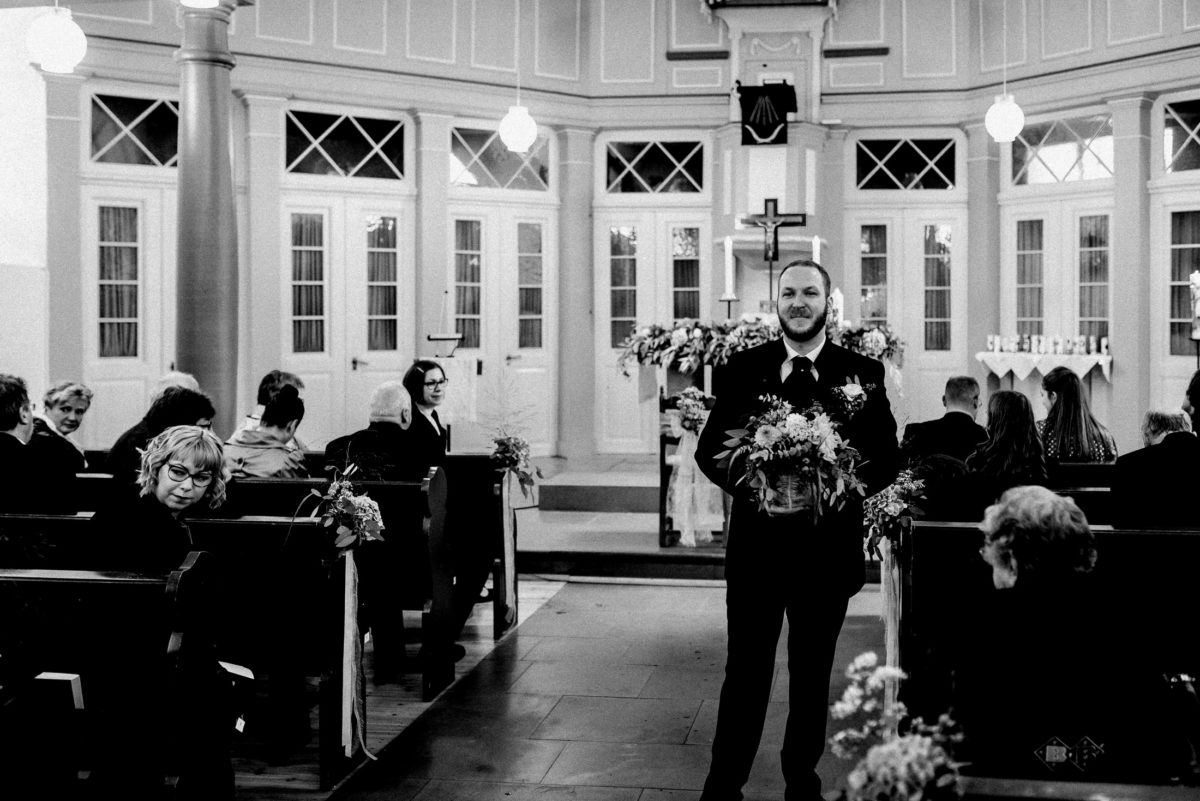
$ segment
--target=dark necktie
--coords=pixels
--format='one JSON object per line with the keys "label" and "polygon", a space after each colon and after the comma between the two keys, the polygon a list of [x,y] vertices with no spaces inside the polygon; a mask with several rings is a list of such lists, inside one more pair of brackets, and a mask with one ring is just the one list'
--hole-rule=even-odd
{"label": "dark necktie", "polygon": [[437,410],[431,410],[431,417],[435,424],[439,434],[441,434],[444,430],[441,425],[440,420],[436,411]]}
{"label": "dark necktie", "polygon": [[802,401],[806,403],[810,402],[814,399],[816,392],[816,380],[812,373],[813,363],[809,358],[802,356],[794,356],[792,360],[792,370],[784,382],[784,397],[793,402]]}

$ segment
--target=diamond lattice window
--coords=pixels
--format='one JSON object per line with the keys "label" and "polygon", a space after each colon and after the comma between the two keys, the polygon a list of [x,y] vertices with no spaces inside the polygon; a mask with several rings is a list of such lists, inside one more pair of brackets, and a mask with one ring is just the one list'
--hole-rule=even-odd
{"label": "diamond lattice window", "polygon": [[857,142],[856,165],[857,188],[864,190],[946,190],[955,188],[955,168],[956,147],[952,139],[864,139]]}
{"label": "diamond lattice window", "polygon": [[607,146],[607,191],[611,193],[700,193],[703,188],[703,143],[694,141],[643,142],[612,142]]}
{"label": "diamond lattice window", "polygon": [[1097,115],[1088,117],[1054,120],[1049,122],[1026,125],[1012,145],[1012,177],[1014,185],[1051,184],[1108,178],[1113,175],[1113,137],[1111,115]]}
{"label": "diamond lattice window", "polygon": [[1167,172],[1176,172],[1200,169],[1200,99],[1167,104],[1164,111],[1164,131],[1163,150],[1164,164]]}
{"label": "diamond lattice window", "polygon": [[176,167],[178,160],[178,104],[174,101],[104,95],[94,95],[92,99],[91,122],[91,158],[92,162],[165,167]]}
{"label": "diamond lattice window", "polygon": [[450,170],[451,184],[457,186],[539,191],[544,192],[549,190],[549,143],[546,137],[539,135],[526,154],[510,152],[500,139],[497,131],[463,128],[454,128],[451,135]]}
{"label": "diamond lattice window", "polygon": [[286,171],[292,173],[399,180],[403,178],[404,152],[403,122],[395,120],[288,110],[286,117]]}

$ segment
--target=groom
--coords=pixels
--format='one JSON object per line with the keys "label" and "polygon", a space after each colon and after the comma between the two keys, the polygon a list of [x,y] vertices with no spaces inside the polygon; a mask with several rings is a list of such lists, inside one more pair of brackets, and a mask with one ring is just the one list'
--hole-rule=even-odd
{"label": "groom", "polygon": [[787,649],[789,710],[781,756],[787,801],[820,799],[821,786],[815,767],[824,750],[830,676],[836,644],[849,600],[864,584],[861,498],[853,493],[841,511],[823,513],[817,524],[806,514],[772,518],[760,511],[750,489],[736,481],[744,464],[719,469],[715,456],[725,449],[726,431],[742,427],[749,416],[765,410],[760,395],[778,395],[800,409],[827,398],[837,388],[855,382],[867,390],[866,404],[839,431],[862,455],[858,474],[869,496],[894,480],[898,462],[896,427],[885,392],[883,364],[827,341],[825,333],[830,277],[822,266],[808,259],[785,264],[778,281],[778,311],[783,338],[734,354],[715,379],[717,402],[700,437],[696,458],[701,471],[734,497],[726,556],[728,652],[710,768],[701,801],[739,801],[760,741],[775,671],[775,653],[785,611],[790,622]]}

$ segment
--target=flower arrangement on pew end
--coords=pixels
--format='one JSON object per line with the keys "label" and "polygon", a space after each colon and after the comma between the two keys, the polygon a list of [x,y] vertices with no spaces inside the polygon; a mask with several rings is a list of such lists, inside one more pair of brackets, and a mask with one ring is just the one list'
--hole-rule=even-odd
{"label": "flower arrangement on pew end", "polygon": [[362,542],[383,540],[382,531],[384,527],[378,504],[365,493],[356,494],[349,477],[357,472],[357,465],[351,464],[343,474],[335,469],[333,477],[324,494],[316,490],[311,490],[311,495],[319,498],[318,510],[321,514],[322,525],[327,528],[334,528],[335,539],[334,544],[341,554],[354,549]]}
{"label": "flower arrangement on pew end", "polygon": [[864,503],[864,522],[867,532],[867,547],[869,552],[878,555],[878,547],[881,540],[885,538],[894,543],[899,539],[902,518],[919,516],[924,514],[916,502],[924,498],[924,480],[915,478],[912,470],[906,469],[900,472],[894,482],[879,492],[867,498]]}
{"label": "flower arrangement on pew end", "polygon": [[502,431],[492,438],[495,448],[490,458],[497,463],[497,470],[506,471],[513,476],[519,485],[523,496],[529,500],[537,479],[545,478],[540,468],[532,464],[530,447],[527,441],[521,437]]}
{"label": "flower arrangement on pew end", "polygon": [[680,392],[666,399],[667,407],[678,411],[680,425],[682,429],[698,435],[702,429],[709,413],[715,402],[715,398],[696,387],[688,387]]}
{"label": "flower arrangement on pew end", "polygon": [[719,466],[731,469],[740,462],[742,474],[735,483],[747,485],[755,491],[761,509],[773,517],[808,511],[816,522],[824,512],[842,508],[851,493],[864,494],[863,484],[856,475],[859,454],[838,432],[842,421],[850,418],[865,405],[866,391],[855,382],[833,390],[830,402],[835,408],[832,417],[819,402],[799,411],[778,396],[765,395],[760,398],[766,408],[764,412],[750,418],[746,427],[727,431],[726,449],[716,456]]}
{"label": "flower arrangement on pew end", "polygon": [[865,652],[856,657],[845,672],[850,681],[841,698],[831,709],[832,719],[846,722],[847,727],[835,733],[829,742],[836,757],[857,762],[848,775],[840,797],[841,801],[950,801],[961,798],[958,765],[951,757],[954,745],[963,739],[954,721],[944,713],[934,725],[927,724],[920,718],[910,718],[903,702],[884,700],[889,684],[893,689],[907,676],[898,668],[879,665],[875,652]]}

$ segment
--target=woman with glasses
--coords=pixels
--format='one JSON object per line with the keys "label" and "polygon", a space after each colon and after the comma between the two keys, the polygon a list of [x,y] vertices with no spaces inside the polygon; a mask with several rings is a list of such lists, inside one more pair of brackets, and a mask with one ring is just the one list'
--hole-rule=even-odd
{"label": "woman with glasses", "polygon": [[431,466],[444,464],[447,447],[447,433],[438,416],[436,407],[442,404],[446,395],[448,381],[443,370],[435,361],[421,359],[414,362],[401,381],[417,408],[405,439],[407,451],[404,457],[411,469],[410,479],[417,480],[422,479]]}
{"label": "woman with glasses", "polygon": [[140,470],[137,477],[137,496],[121,494],[110,506],[94,514],[92,525],[98,532],[103,551],[96,556],[97,567],[101,569],[167,571],[177,568],[192,546],[191,534],[182,516],[202,502],[213,510],[223,504],[229,475],[224,464],[223,447],[218,437],[206,428],[192,425],[178,425],[167,429],[154,438],[142,453]]}

